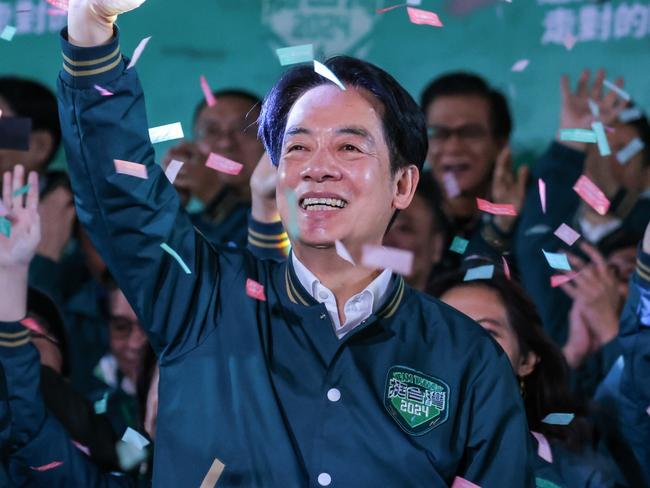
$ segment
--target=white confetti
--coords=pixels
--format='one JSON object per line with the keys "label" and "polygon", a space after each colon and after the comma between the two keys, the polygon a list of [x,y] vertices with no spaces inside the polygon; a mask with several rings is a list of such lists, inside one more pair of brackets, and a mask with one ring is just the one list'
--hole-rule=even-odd
{"label": "white confetti", "polygon": [[173,140],[180,139],[184,137],[183,129],[180,122],[173,123],[151,128],[149,128],[149,136],[152,144]]}
{"label": "white confetti", "polygon": [[337,85],[341,90],[345,90],[344,86],[335,74],[328,68],[317,60],[313,60],[315,72],[328,79]]}
{"label": "white confetti", "polygon": [[645,145],[639,137],[635,138],[623,148],[617,152],[616,157],[617,161],[622,165],[626,164],[630,159],[645,148]]}

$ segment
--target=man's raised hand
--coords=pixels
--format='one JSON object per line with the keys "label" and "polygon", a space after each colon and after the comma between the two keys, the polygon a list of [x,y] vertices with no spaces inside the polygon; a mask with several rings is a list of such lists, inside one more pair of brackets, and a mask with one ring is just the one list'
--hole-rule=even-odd
{"label": "man's raised hand", "polygon": [[69,40],[72,44],[83,47],[89,47],[101,45],[106,43],[113,37],[113,25],[119,15],[139,7],[145,0],[69,0],[68,7],[68,34]]}

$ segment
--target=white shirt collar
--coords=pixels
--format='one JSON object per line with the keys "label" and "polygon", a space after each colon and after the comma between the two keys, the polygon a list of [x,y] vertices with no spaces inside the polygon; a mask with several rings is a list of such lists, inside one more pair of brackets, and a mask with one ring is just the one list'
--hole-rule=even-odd
{"label": "white shirt collar", "polygon": [[344,324],[340,323],[336,299],[332,291],[323,285],[320,281],[292,252],[291,257],[295,273],[302,286],[317,302],[325,304],[339,339],[359,325],[379,309],[385,300],[390,284],[392,273],[391,269],[386,269],[363,290],[349,299],[344,306],[346,320]]}

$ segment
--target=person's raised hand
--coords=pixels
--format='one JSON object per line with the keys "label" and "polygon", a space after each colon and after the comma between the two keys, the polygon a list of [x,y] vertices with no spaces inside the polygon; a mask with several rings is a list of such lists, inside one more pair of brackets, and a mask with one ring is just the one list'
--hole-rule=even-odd
{"label": "person's raised hand", "polygon": [[29,189],[26,194],[19,194],[18,190],[25,185],[24,169],[22,165],[16,165],[12,172],[5,172],[3,176],[2,197],[2,204],[7,213],[5,217],[11,224],[8,236],[0,233],[0,268],[8,269],[13,268],[27,268],[33,257],[40,239],[40,217],[38,211],[39,193],[38,176],[36,172],[30,172],[28,179]]}
{"label": "person's raised hand", "polygon": [[71,237],[73,226],[76,216],[73,201],[72,191],[65,186],[59,186],[43,197],[38,206],[38,210],[41,220],[41,240],[37,248],[37,254],[48,258],[55,262],[59,261],[67,244]]}
{"label": "person's raised hand", "polygon": [[108,42],[113,37],[113,27],[118,15],[134,9],[140,6],[145,0],[68,0],[68,32],[69,40],[72,44],[83,47],[99,46]]}
{"label": "person's raised hand", "polygon": [[252,174],[250,182],[251,190],[252,212],[253,217],[256,221],[269,223],[278,221],[279,217],[277,208],[276,197],[277,168],[272,163],[265,151]]}
{"label": "person's raised hand", "polygon": [[[494,202],[499,203],[512,204],[518,213],[521,209],[526,195],[526,185],[529,174],[529,168],[525,165],[520,166],[515,174],[512,169],[512,158],[509,146],[505,146],[498,155],[496,162],[492,181],[491,194]],[[516,220],[514,217],[506,216],[494,216],[494,224],[504,233],[509,233]]]}

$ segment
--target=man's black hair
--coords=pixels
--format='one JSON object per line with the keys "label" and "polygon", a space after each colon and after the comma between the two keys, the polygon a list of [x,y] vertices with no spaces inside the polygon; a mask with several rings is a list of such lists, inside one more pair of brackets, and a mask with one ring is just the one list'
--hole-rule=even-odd
{"label": "man's black hair", "polygon": [[[382,104],[382,119],[384,135],[389,149],[392,175],[399,168],[412,164],[421,169],[426,156],[428,142],[424,116],[414,100],[394,78],[382,69],[370,63],[349,56],[337,56],[328,59],[324,64],[348,87],[355,87],[367,90]],[[293,68],[284,73],[265,98],[260,116],[259,135],[274,165],[278,166],[289,112],[297,100],[304,94],[311,89],[331,82],[315,72],[312,66],[304,64]]]}
{"label": "man's black hair", "polygon": [[53,140],[52,149],[45,162],[45,168],[52,162],[61,142],[61,134],[56,97],[52,91],[44,85],[35,81],[12,76],[2,76],[0,80],[0,96],[4,99],[16,116],[30,118],[32,122],[32,131],[43,130],[49,133]]}
{"label": "man's black hair", "polygon": [[[219,98],[224,98],[228,97],[233,98],[239,98],[250,102],[252,112],[255,106],[261,106],[262,102],[260,97],[251,92],[241,89],[235,88],[233,89],[226,89],[213,91],[213,95],[217,100],[217,104]],[[192,121],[193,125],[195,125],[202,110],[206,107],[207,103],[205,99],[203,99],[195,108]],[[251,123],[255,122],[254,118],[251,118]]]}
{"label": "man's black hair", "polygon": [[433,80],[424,90],[421,96],[420,106],[425,113],[433,102],[439,97],[448,96],[478,96],[483,98],[488,102],[490,109],[490,121],[492,134],[495,139],[507,140],[512,132],[512,120],[507,101],[502,93],[488,85],[484,79],[477,75],[465,72],[453,72],[441,76]]}

